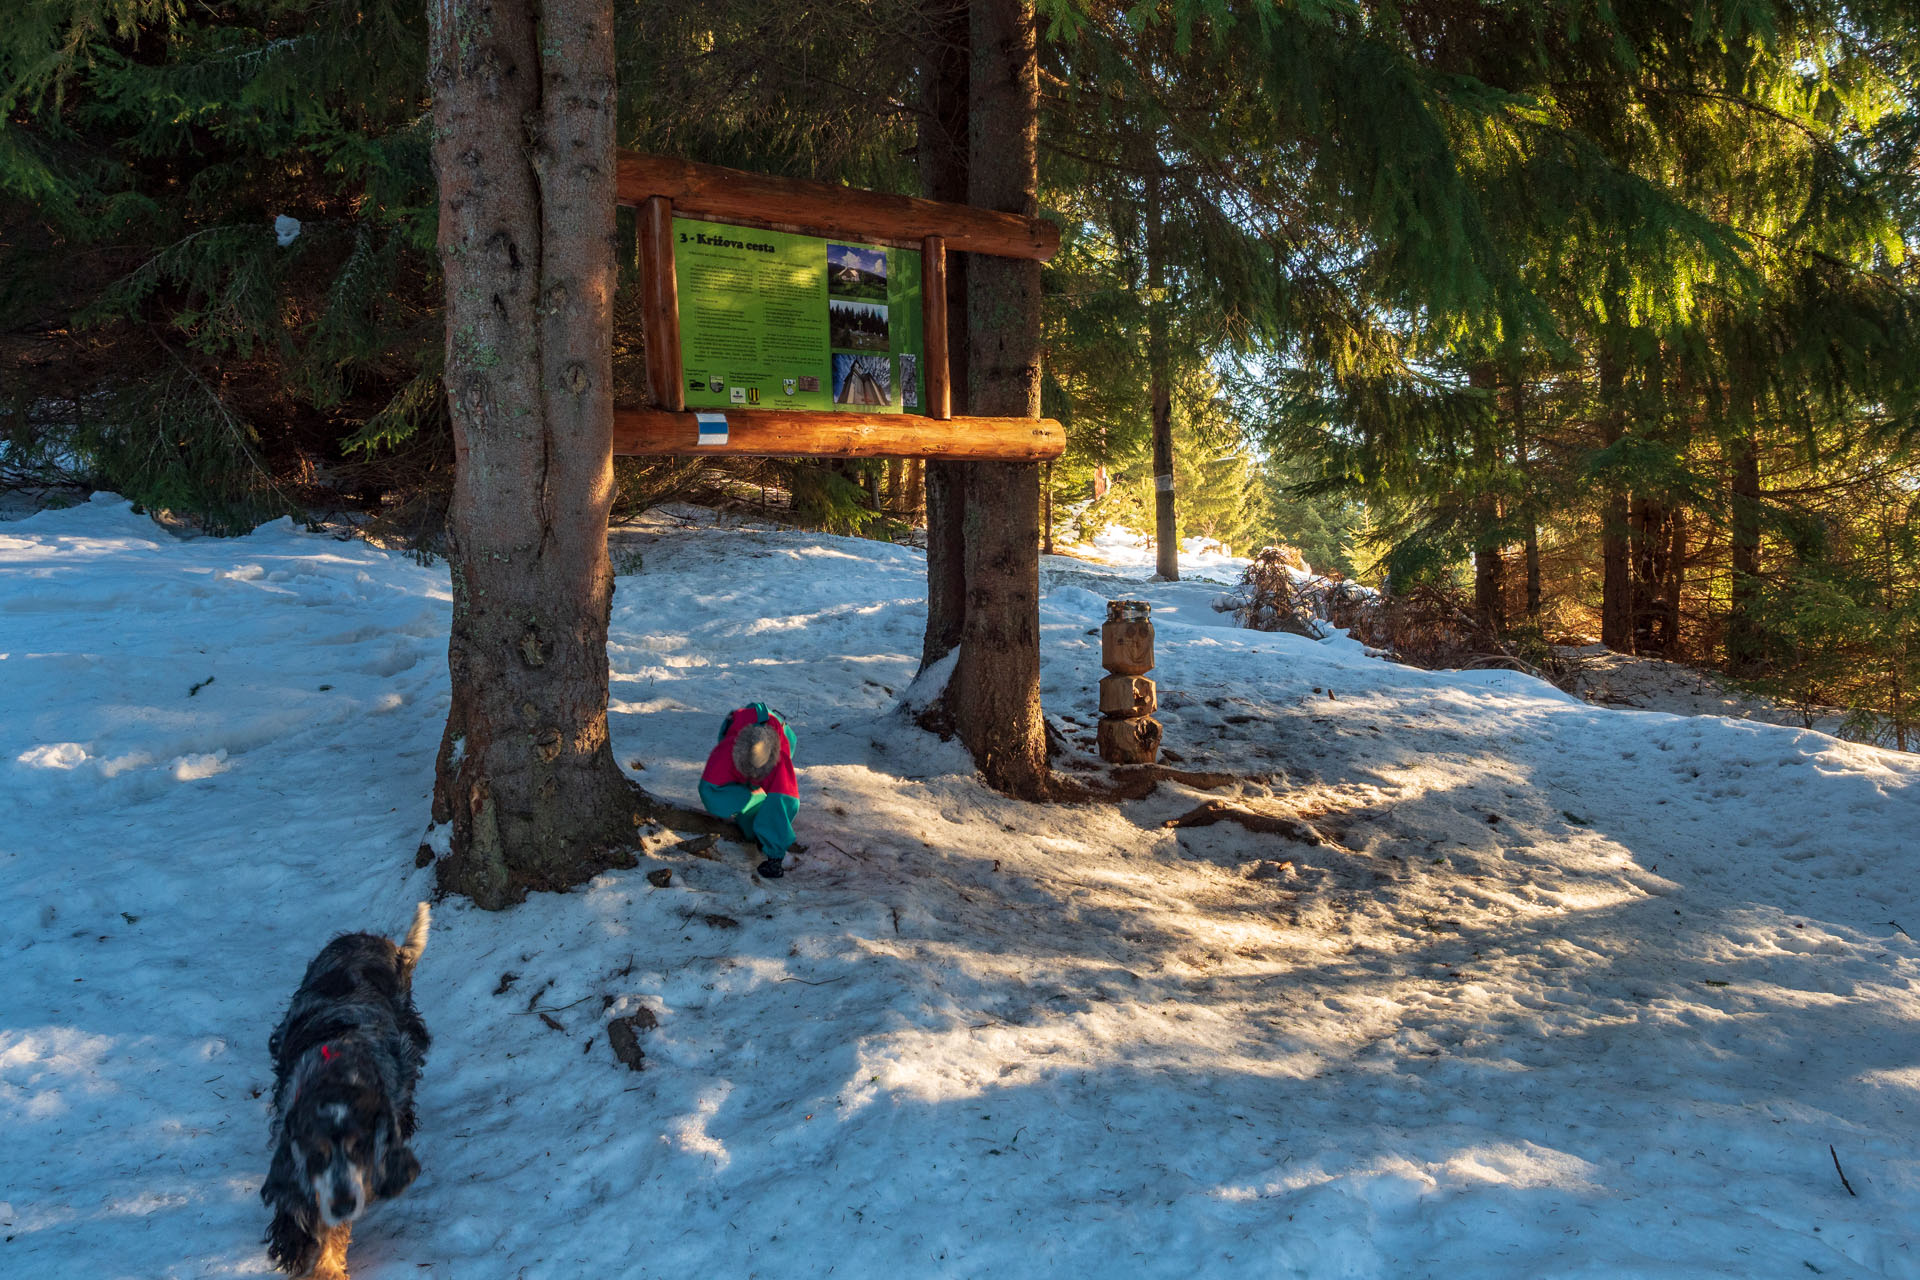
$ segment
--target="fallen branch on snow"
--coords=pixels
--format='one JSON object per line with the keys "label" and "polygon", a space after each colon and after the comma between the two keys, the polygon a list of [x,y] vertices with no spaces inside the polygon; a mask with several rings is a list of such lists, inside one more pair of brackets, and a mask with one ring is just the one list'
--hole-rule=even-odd
{"label": "fallen branch on snow", "polygon": [[1857,1197],[1857,1193],[1852,1187],[1842,1169],[1834,1147],[1830,1143],[1829,1150],[1834,1164],[1843,1186],[1847,1189],[1849,1195]]}
{"label": "fallen branch on snow", "polygon": [[1328,843],[1320,833],[1307,823],[1286,815],[1265,812],[1217,801],[1208,801],[1179,817],[1161,824],[1167,828],[1203,827],[1226,821],[1237,823],[1250,831],[1278,835],[1303,843],[1316,846]]}

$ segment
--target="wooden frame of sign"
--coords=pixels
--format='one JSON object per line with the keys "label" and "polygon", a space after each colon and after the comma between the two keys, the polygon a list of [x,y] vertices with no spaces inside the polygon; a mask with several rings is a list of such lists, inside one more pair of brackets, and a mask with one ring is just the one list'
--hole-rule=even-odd
{"label": "wooden frame of sign", "polygon": [[[1059,228],[1042,220],[965,206],[758,174],[622,150],[618,155],[617,203],[637,209],[637,250],[651,407],[615,409],[613,452],[620,455],[719,454],[775,456],[920,457],[965,461],[1046,461],[1062,455],[1065,441],[1061,425],[1049,419],[953,417],[949,376],[945,255],[950,250],[1046,261],[1059,248]],[[672,224],[676,215],[812,236],[853,238],[922,253],[924,414],[881,414],[834,410],[726,409],[724,432],[701,432],[700,416],[686,409]]]}

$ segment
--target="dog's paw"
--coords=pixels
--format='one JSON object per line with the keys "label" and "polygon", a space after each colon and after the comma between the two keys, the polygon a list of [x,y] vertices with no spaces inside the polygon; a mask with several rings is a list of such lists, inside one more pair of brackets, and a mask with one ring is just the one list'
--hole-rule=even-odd
{"label": "dog's paw", "polygon": [[328,1231],[310,1275],[313,1280],[349,1280],[346,1264],[346,1256],[351,1234],[351,1224],[343,1224]]}

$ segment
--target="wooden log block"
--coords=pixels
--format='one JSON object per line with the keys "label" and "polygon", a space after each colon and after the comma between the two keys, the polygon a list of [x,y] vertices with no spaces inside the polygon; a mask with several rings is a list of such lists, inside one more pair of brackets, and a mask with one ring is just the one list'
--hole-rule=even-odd
{"label": "wooden log block", "polygon": [[1151,621],[1115,621],[1109,620],[1102,625],[1102,665],[1112,674],[1128,676],[1143,675],[1154,667],[1154,636]]}
{"label": "wooden log block", "polygon": [[1157,709],[1157,691],[1153,681],[1145,677],[1115,674],[1104,677],[1099,683],[1099,698],[1100,710],[1103,715],[1118,718],[1135,718],[1152,715]]}
{"label": "wooden log block", "polygon": [[1066,438],[1059,422],[1045,419],[960,417],[938,420],[917,415],[761,409],[726,409],[727,442],[702,445],[695,414],[616,408],[612,451],[617,455],[711,455],[865,457],[924,457],[964,461],[1046,461],[1063,453]]}
{"label": "wooden log block", "polygon": [[759,224],[829,237],[860,237],[918,249],[925,235],[943,236],[949,250],[1046,261],[1058,250],[1060,228],[1045,220],[986,209],[736,170],[667,157],[620,150],[617,154],[617,201],[634,206],[651,197],[666,197],[680,215]]}
{"label": "wooden log block", "polygon": [[1103,718],[1097,724],[1097,747],[1102,760],[1116,764],[1143,764],[1155,762],[1163,734],[1161,723],[1151,717],[1130,718]]}

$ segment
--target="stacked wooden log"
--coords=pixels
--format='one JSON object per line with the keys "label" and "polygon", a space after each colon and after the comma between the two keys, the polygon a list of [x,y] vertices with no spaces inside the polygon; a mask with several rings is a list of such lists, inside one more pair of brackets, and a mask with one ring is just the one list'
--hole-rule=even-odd
{"label": "stacked wooden log", "polygon": [[1098,684],[1101,716],[1097,730],[1097,746],[1102,759],[1117,764],[1155,763],[1162,738],[1162,726],[1153,716],[1158,707],[1155,683],[1145,675],[1154,667],[1154,637],[1148,602],[1127,600],[1109,601],[1108,617],[1102,628],[1102,662],[1109,674]]}

